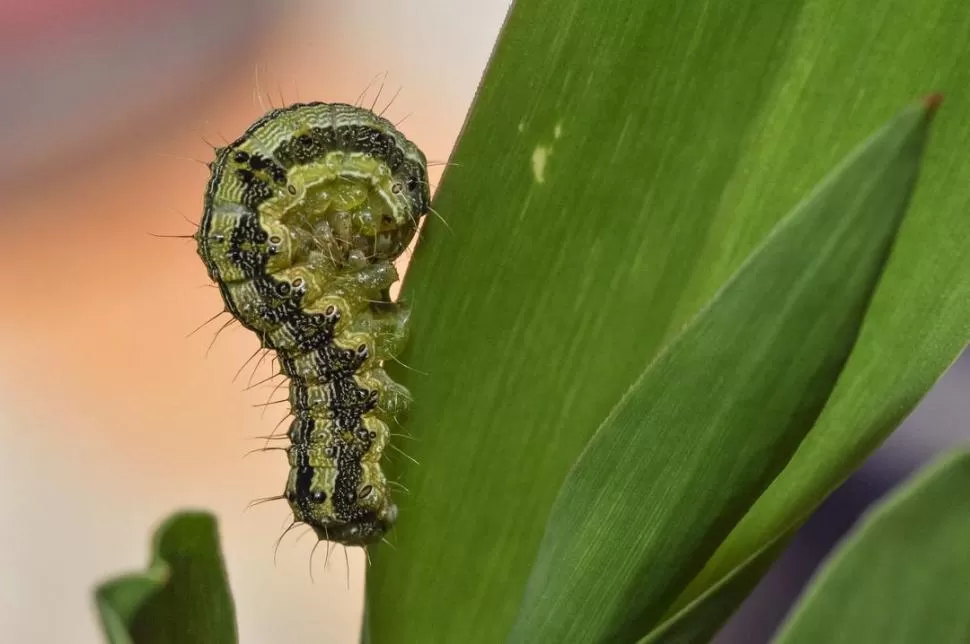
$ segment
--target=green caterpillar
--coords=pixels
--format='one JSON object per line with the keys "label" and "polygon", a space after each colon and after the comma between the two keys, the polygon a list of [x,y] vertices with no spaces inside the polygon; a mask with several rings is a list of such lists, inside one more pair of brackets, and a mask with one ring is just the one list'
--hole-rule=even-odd
{"label": "green caterpillar", "polygon": [[258,334],[263,347],[276,351],[282,373],[290,379],[289,398],[293,420],[288,430],[290,471],[283,495],[294,513],[294,522],[309,524],[321,540],[361,546],[380,540],[396,520],[397,511],[380,460],[389,440],[388,423],[411,403],[408,391],[387,376],[381,363],[399,354],[407,338],[408,308],[389,299],[389,288],[398,278],[393,262],[406,248],[431,205],[425,155],[387,121],[369,110],[345,104],[309,103],[269,111],[228,147],[218,149],[205,195],[204,212],[195,240],[211,279],[217,283],[228,311],[244,326]]}

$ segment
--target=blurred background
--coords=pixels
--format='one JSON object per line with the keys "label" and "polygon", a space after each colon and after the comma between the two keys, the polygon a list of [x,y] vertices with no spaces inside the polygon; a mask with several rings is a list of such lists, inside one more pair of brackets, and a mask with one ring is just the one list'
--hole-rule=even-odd
{"label": "blurred background", "polygon": [[[251,437],[269,433],[286,409],[256,407],[271,395],[272,386],[246,387],[269,374],[266,364],[233,377],[257,347],[255,337],[233,325],[209,348],[222,320],[186,336],[222,308],[190,240],[160,239],[149,234],[192,234],[199,215],[212,147],[233,139],[269,107],[310,100],[374,103],[414,141],[435,161],[447,160],[510,0],[385,0],[260,2],[256,0],[8,0],[0,4],[0,172],[0,216],[8,238],[0,257],[0,436],[0,631],[8,642],[101,642],[89,594],[93,585],[113,574],[145,566],[150,532],[166,513],[186,506],[212,509],[218,514],[243,642],[355,642],[362,603],[363,554],[335,550],[326,565],[319,549],[311,581],[308,564],[312,540],[286,536],[274,565],[273,546],[289,515],[284,505],[268,504],[243,512],[248,500],[281,492],[287,466],[278,453],[243,455],[263,444]],[[868,505],[942,448],[970,439],[970,361],[959,361],[888,443],[826,503],[719,638],[720,643],[766,642],[819,561]]]}

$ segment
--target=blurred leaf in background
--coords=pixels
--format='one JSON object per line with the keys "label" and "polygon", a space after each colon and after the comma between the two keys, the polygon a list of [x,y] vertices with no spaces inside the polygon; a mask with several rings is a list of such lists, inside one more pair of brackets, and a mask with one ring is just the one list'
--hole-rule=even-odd
{"label": "blurred leaf in background", "polygon": [[169,517],[157,531],[153,540],[152,561],[146,572],[129,574],[107,582],[96,588],[95,600],[107,639],[112,644],[165,644],[177,642],[181,644],[233,644],[238,641],[233,601],[228,586],[215,518],[207,513],[184,512]]}
{"label": "blurred leaf in background", "polygon": [[411,341],[396,376],[413,391],[415,402],[405,430],[417,440],[398,443],[420,466],[398,457],[388,475],[409,487],[390,548],[375,549],[367,590],[373,642],[501,641],[512,626],[555,494],[590,437],[645,366],[719,288],[774,226],[849,150],[914,97],[936,89],[948,95],[919,188],[848,363],[825,409],[794,457],[669,614],[712,590],[728,601],[710,608],[708,626],[724,620],[761,574],[737,567],[770,543],[761,565],[808,514],[910,411],[966,343],[970,330],[966,210],[970,180],[966,86],[970,86],[969,15],[960,2],[794,0],[697,3],[662,0],[616,2],[607,7],[577,1],[518,0],[503,30],[435,203],[450,225],[428,224],[405,281],[404,295],[413,302]]}
{"label": "blurred leaf in background", "polygon": [[954,643],[970,641],[970,527],[970,451],[950,453],[928,467],[871,512],[825,564],[776,641],[780,644],[878,642],[888,644],[917,642]]}

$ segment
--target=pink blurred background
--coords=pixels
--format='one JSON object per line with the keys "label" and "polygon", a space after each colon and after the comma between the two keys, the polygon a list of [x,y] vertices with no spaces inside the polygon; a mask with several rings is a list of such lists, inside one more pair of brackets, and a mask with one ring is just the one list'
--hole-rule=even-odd
{"label": "pink blurred background", "polygon": [[[349,577],[342,550],[334,551],[325,569],[323,548],[317,550],[313,582],[307,569],[312,540],[287,536],[274,567],[273,546],[288,512],[282,504],[268,504],[243,512],[248,500],[279,493],[287,472],[280,453],[243,455],[263,443],[248,437],[268,433],[286,410],[253,408],[268,397],[271,387],[244,391],[248,371],[234,383],[232,377],[257,346],[254,336],[236,327],[225,330],[206,357],[217,323],[187,339],[185,335],[222,308],[190,241],[154,238],[149,233],[191,233],[199,216],[211,150],[203,139],[219,144],[238,135],[270,105],[312,100],[353,102],[379,74],[386,77],[378,104],[381,108],[401,89],[387,113],[433,160],[447,160],[508,6],[508,0],[379,0],[280,2],[219,0],[0,2],[0,136],[6,153],[0,158],[0,217],[7,235],[0,261],[0,472],[0,640],[24,642],[101,642],[89,593],[102,578],[146,565],[149,533],[166,513],[187,506],[213,509],[219,518],[243,642],[355,642],[362,603],[363,557],[351,551]],[[366,94],[375,99],[380,80]]]}
{"label": "pink blurred background", "polygon": [[[287,470],[280,453],[243,455],[263,442],[249,438],[269,432],[286,409],[253,407],[271,396],[272,385],[245,390],[249,369],[234,383],[233,376],[258,345],[250,333],[231,326],[206,353],[220,321],[187,338],[187,334],[222,308],[190,241],[154,238],[150,234],[188,234],[199,216],[212,143],[232,140],[269,106],[311,100],[353,102],[364,90],[372,101],[383,78],[379,109],[401,88],[386,114],[435,161],[447,160],[510,0],[356,0],[352,1],[168,0],[7,0],[0,5],[0,211],[7,239],[0,256],[0,473],[0,633],[5,642],[101,642],[90,596],[93,585],[107,577],[146,565],[149,534],[164,515],[186,506],[211,509],[218,514],[243,642],[356,642],[365,565],[361,553],[334,551],[325,569],[323,548],[318,549],[312,582],[308,565],[312,539],[288,535],[273,563],[273,546],[289,514],[284,505],[268,504],[243,512],[248,500],[279,493]],[[939,449],[968,439],[970,359],[958,362],[895,436],[824,506],[718,639],[721,644],[765,642],[819,561],[866,506]],[[253,380],[269,375],[265,363]]]}

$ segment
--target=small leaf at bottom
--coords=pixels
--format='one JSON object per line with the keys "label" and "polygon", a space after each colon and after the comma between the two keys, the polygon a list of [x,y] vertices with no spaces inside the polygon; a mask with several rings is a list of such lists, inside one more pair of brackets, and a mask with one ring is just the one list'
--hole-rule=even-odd
{"label": "small leaf at bottom", "polygon": [[216,521],[210,514],[186,512],[173,515],[157,530],[153,543],[152,563],[145,572],[128,574],[103,584],[96,589],[96,603],[108,641],[114,644],[234,644],[237,640],[234,606],[229,589],[220,548]]}

